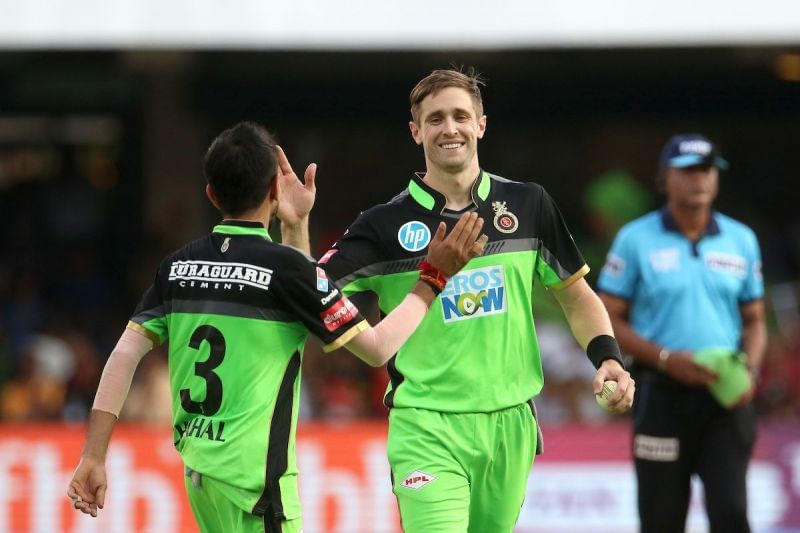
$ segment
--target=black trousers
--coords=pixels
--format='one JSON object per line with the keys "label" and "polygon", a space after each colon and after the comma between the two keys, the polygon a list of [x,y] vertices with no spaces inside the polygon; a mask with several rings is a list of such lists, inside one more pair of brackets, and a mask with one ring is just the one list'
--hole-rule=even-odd
{"label": "black trousers", "polygon": [[747,517],[746,472],[756,438],[755,417],[752,405],[732,410],[724,409],[706,389],[688,388],[662,377],[637,379],[638,390],[633,409],[634,423],[633,452],[638,484],[638,506],[642,533],[679,533],[684,531],[690,496],[690,478],[696,472],[703,484],[711,533],[750,533]]}

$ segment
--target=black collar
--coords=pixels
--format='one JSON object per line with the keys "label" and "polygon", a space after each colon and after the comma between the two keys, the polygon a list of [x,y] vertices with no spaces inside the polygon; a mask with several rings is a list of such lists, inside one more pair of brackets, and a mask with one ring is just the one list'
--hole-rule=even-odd
{"label": "black collar", "polygon": [[[663,228],[667,231],[682,233],[678,227],[674,217],[666,205],[659,210]],[[716,211],[711,210],[707,225],[702,235],[705,236],[720,235],[720,230],[719,225],[716,219]]]}

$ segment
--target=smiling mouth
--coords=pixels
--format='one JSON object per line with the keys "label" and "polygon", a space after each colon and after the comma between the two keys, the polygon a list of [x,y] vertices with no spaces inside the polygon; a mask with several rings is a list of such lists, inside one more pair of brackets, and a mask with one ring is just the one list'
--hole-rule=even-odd
{"label": "smiling mouth", "polygon": [[464,143],[445,143],[440,145],[441,148],[448,150],[453,150],[463,146]]}

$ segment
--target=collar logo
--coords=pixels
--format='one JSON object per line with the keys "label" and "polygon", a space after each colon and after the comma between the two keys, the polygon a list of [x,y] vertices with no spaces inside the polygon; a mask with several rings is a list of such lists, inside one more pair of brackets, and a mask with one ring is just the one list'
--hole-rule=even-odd
{"label": "collar logo", "polygon": [[416,252],[424,249],[430,243],[431,237],[430,230],[427,225],[419,221],[411,221],[402,225],[397,234],[399,243],[402,248],[410,252]]}
{"label": "collar logo", "polygon": [[220,251],[223,253],[227,252],[228,248],[229,250],[230,242],[230,237],[226,237],[221,247]]}
{"label": "collar logo", "polygon": [[496,201],[492,203],[492,207],[495,213],[494,220],[493,220],[495,228],[502,233],[510,234],[516,231],[518,227],[518,218],[506,208],[506,202],[500,202]]}

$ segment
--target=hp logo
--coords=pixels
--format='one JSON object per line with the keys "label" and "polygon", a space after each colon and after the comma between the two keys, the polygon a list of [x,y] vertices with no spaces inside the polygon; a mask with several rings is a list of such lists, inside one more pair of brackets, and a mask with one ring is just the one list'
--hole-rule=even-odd
{"label": "hp logo", "polygon": [[398,240],[401,246],[407,251],[414,252],[422,250],[427,247],[431,239],[430,229],[420,221],[410,221],[401,226],[398,232]]}

